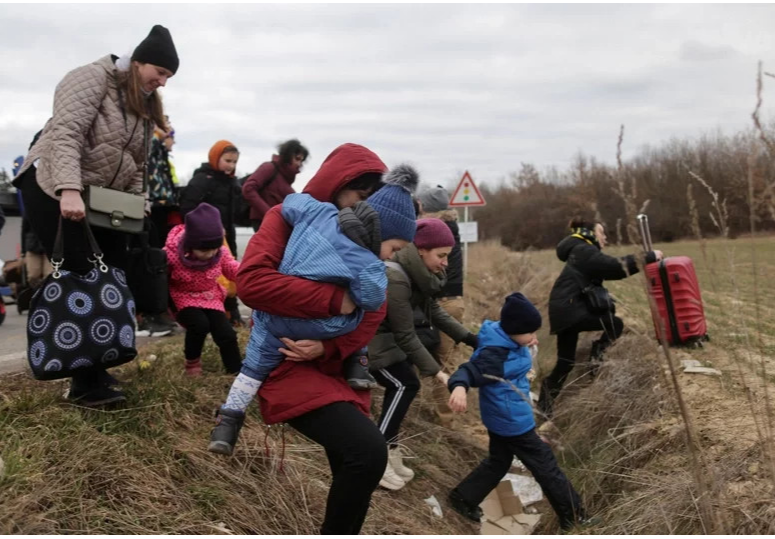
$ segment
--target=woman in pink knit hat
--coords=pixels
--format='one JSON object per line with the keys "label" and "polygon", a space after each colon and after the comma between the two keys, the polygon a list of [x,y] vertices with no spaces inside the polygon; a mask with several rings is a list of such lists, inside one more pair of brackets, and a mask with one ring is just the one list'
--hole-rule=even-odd
{"label": "woman in pink knit hat", "polygon": [[398,490],[414,477],[414,472],[403,464],[398,439],[401,423],[421,385],[413,367],[418,367],[421,376],[437,378],[433,382],[447,385],[448,375],[442,371],[431,353],[422,343],[416,332],[413,311],[420,309],[430,325],[434,326],[454,340],[476,348],[478,338],[440,307],[435,299],[445,282],[449,254],[456,242],[447,225],[437,218],[418,219],[414,242],[396,254],[392,261],[387,262],[388,290],[387,315],[368,347],[370,369],[379,384],[385,387],[383,406],[378,425],[389,446],[388,466],[379,485],[390,490]]}

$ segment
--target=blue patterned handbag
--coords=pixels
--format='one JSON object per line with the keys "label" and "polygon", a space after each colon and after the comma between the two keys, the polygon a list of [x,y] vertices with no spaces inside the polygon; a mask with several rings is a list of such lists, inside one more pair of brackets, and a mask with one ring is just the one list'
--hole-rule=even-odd
{"label": "blue patterned handbag", "polygon": [[50,380],[70,377],[76,373],[95,368],[110,368],[127,362],[136,357],[135,340],[135,303],[127,285],[125,273],[104,263],[102,252],[97,244],[87,220],[82,220],[93,256],[93,269],[85,275],[62,270],[63,254],[61,216],[52,259],[53,272],[46,278],[31,300],[27,327],[28,345],[28,360],[35,379]]}

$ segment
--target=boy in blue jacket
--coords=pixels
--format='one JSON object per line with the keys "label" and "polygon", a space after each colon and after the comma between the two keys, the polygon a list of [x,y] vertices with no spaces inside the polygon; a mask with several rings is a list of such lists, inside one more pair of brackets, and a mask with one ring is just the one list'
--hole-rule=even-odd
{"label": "boy in blue jacket", "polygon": [[449,380],[448,387],[451,392],[449,407],[456,412],[464,412],[467,406],[466,393],[470,387],[479,387],[480,413],[490,439],[488,457],[450,492],[449,500],[453,508],[461,515],[478,522],[483,514],[478,506],[497,485],[509,470],[515,455],[534,476],[557,515],[563,531],[586,522],[580,499],[570,482],[561,470],[549,446],[537,434],[530,397],[530,383],[526,377],[532,366],[530,346],[537,344],[536,331],[541,327],[541,314],[522,293],[514,293],[507,297],[501,311],[500,321],[485,320],[478,335],[479,345],[469,361],[461,366]]}

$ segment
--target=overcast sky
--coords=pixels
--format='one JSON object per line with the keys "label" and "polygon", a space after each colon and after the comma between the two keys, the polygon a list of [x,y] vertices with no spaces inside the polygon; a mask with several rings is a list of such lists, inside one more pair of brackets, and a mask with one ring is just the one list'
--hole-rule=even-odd
{"label": "overcast sky", "polygon": [[[578,151],[613,163],[619,124],[626,124],[625,157],[635,154],[643,145],[715,132],[731,133],[749,126],[754,103],[757,60],[775,72],[775,7],[770,5],[243,5],[0,5],[0,166],[8,169],[50,115],[54,88],[67,71],[111,53],[130,52],[157,22],[170,28],[180,59],[180,70],[163,91],[165,106],[176,131],[175,161],[181,179],[188,179],[216,139],[229,139],[242,150],[238,174],[247,174],[270,157],[277,142],[297,136],[312,153],[298,181],[299,188],[313,175],[326,155],[341,142],[356,142],[372,148],[390,166],[406,160],[417,166],[424,182],[447,183],[467,168],[478,182],[495,183],[527,161],[541,168],[554,164],[564,170]],[[765,113],[775,110],[775,79],[766,79]]]}

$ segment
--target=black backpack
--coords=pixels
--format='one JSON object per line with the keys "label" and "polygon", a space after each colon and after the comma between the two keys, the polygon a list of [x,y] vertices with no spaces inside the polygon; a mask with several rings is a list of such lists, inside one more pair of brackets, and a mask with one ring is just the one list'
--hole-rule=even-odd
{"label": "black backpack", "polygon": [[242,194],[242,187],[250,175],[246,175],[238,180],[238,184],[240,189],[236,206],[237,206],[234,221],[235,226],[244,227],[250,227],[252,224],[250,220],[250,213],[251,207],[249,203]]}
{"label": "black backpack", "polygon": [[[252,223],[250,219],[250,213],[251,207],[249,203],[242,194],[242,188],[247,180],[252,174],[244,177],[238,180],[240,190],[234,222],[235,226],[246,227],[251,227]],[[275,180],[279,172],[275,164],[275,169],[273,174],[267,183],[267,186]]]}

